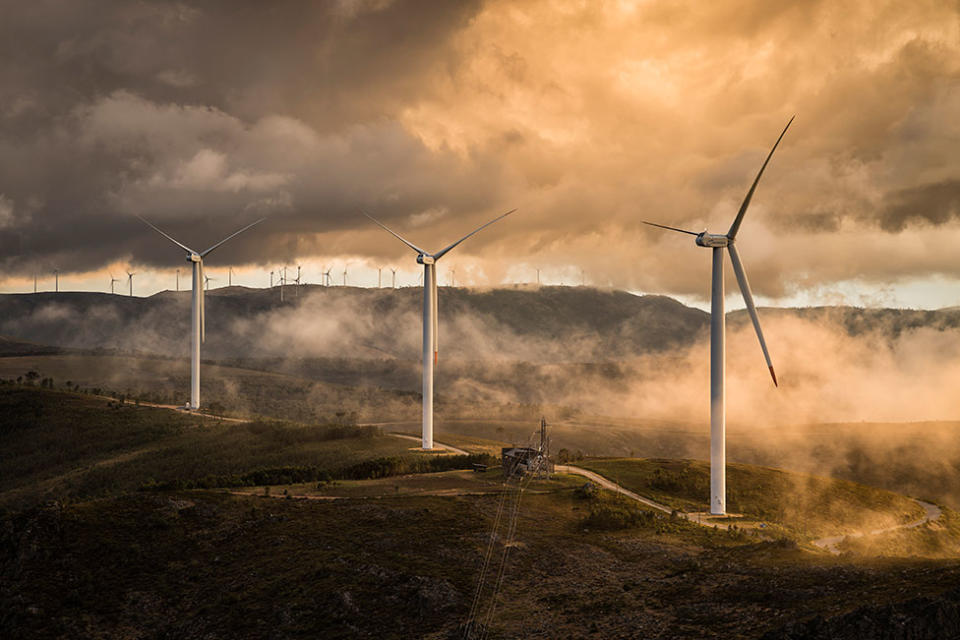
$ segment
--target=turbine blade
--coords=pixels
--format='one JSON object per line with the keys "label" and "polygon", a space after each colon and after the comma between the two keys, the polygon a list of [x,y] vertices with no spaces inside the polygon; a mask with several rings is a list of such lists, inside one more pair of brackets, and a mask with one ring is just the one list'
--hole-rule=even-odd
{"label": "turbine blade", "polygon": [[422,255],[429,255],[429,253],[421,249],[398,234],[387,227],[376,219],[366,213],[365,211],[361,210],[361,213],[372,221],[415,251]]}
{"label": "turbine blade", "polygon": [[761,328],[758,315],[746,274],[735,246],[731,242],[728,246],[735,275],[749,314],[756,332],[762,351],[775,386],[779,386],[766,343]]}
{"label": "turbine blade", "polygon": [[136,214],[134,214],[136,217],[160,234],[175,244],[189,253],[195,253],[194,251],[185,245],[176,240],[166,233],[155,226],[144,218]]}
{"label": "turbine blade", "polygon": [[758,183],[763,173],[773,154],[795,117],[793,115],[783,130],[766,158],[749,190],[727,235],[732,240],[735,238]]}
{"label": "turbine blade", "polygon": [[199,254],[201,257],[205,257],[214,250],[228,241],[233,238],[256,225],[266,220],[266,218],[262,218],[240,229]]}
{"label": "turbine blade", "polygon": [[433,257],[437,260],[468,238],[485,228],[502,219],[516,211],[516,209],[513,209],[482,225],[447,247],[436,253]]}
{"label": "turbine blade", "polygon": [[683,233],[696,236],[700,235],[699,233],[687,230],[646,221],[641,221],[645,224],[651,226]]}

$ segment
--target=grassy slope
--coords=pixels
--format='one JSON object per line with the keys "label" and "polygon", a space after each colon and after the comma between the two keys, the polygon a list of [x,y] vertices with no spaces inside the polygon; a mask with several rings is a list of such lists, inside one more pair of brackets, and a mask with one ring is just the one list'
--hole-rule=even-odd
{"label": "grassy slope", "polygon": [[[917,520],[923,516],[923,509],[904,496],[843,480],[823,478],[768,468],[737,464],[727,464],[728,511],[780,524],[805,537],[832,535],[846,531],[869,530]],[[682,510],[705,511],[709,489],[709,464],[700,461],[652,459],[592,459],[576,462],[580,466],[592,470],[640,494]]]}
{"label": "grassy slope", "polygon": [[[333,419],[338,412],[355,412],[361,419],[372,420],[385,416],[418,416],[419,399],[412,394],[378,389],[374,387],[353,388],[281,374],[204,363],[202,370],[202,401],[222,414],[245,417],[260,416],[301,421]],[[183,405],[187,398],[189,387],[189,363],[185,360],[109,355],[65,355],[0,357],[0,378],[13,380],[31,370],[36,371],[43,377],[53,377],[57,388],[61,388],[68,382],[78,384],[81,389],[101,389],[103,393],[123,394],[162,404]]]}
{"label": "grassy slope", "polygon": [[327,427],[270,422],[230,423],[195,417],[164,409],[118,404],[96,397],[5,385],[0,387],[0,415],[4,416],[0,454],[0,505],[15,506],[51,498],[82,499],[131,491],[150,481],[163,482],[196,480],[213,475],[238,475],[255,470],[279,467],[314,466],[333,472],[361,462],[391,456],[407,459],[424,459],[432,455],[414,452],[415,443],[390,436],[330,439]]}
{"label": "grassy slope", "polygon": [[[14,639],[52,636],[114,638],[143,636],[206,638],[450,638],[466,617],[498,500],[496,496],[348,499],[331,502],[232,496],[198,491],[136,495],[20,514],[0,526],[0,621]],[[619,533],[584,531],[580,524],[587,507],[573,491],[524,495],[518,523],[518,544],[511,549],[491,637],[574,638],[588,637],[755,638],[764,631],[816,615],[833,616],[868,602],[882,604],[912,595],[937,594],[960,578],[957,563],[865,562],[854,564],[802,554],[786,545],[760,543],[701,528],[662,531],[652,526]]]}

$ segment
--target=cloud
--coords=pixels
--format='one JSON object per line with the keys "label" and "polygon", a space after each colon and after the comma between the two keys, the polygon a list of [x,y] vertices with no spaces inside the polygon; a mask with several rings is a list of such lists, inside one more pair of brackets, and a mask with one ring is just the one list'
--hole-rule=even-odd
{"label": "cloud", "polygon": [[935,226],[958,231],[955,147],[960,140],[960,22],[956,5],[938,2],[772,3],[747,0],[704,6],[700,3],[622,3],[349,1],[299,6],[270,3],[125,3],[113,0],[85,0],[73,3],[30,3],[9,10],[0,29],[5,53],[0,64],[0,163],[5,196],[18,217],[2,229],[3,269],[12,276],[52,267],[83,272],[126,258],[146,266],[168,266],[175,257],[129,214],[146,215],[189,243],[213,242],[255,215],[273,214],[272,222],[222,251],[226,263],[260,263],[318,254],[393,259],[407,251],[356,213],[363,206],[422,245],[440,247],[500,212],[519,206],[521,214],[480,234],[457,251],[491,281],[505,276],[510,262],[588,272],[592,281],[638,289],[703,294],[704,268],[697,259],[676,259],[677,243],[640,224],[646,218],[697,230],[725,230],[774,138],[792,113],[799,114],[757,190],[741,240],[757,293],[774,296],[850,278],[879,283],[934,274],[960,275],[960,267],[911,250],[894,258],[865,246],[863,236],[885,246],[914,246]]}

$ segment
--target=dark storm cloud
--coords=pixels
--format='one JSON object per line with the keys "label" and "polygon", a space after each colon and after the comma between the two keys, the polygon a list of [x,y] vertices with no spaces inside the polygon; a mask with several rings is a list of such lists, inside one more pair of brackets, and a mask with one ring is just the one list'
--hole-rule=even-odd
{"label": "dark storm cloud", "polygon": [[952,179],[900,190],[888,195],[886,199],[887,206],[883,208],[880,222],[883,228],[889,231],[900,231],[910,224],[916,222],[925,222],[935,225],[942,225],[952,221],[960,216],[960,179]]}
{"label": "dark storm cloud", "polygon": [[[474,3],[381,2],[279,2],[137,3],[85,0],[81,2],[22,3],[4,10],[0,72],[0,214],[5,272],[26,273],[35,268],[91,269],[129,253],[141,261],[169,264],[169,250],[130,216],[135,213],[150,217],[189,243],[204,246],[246,221],[268,213],[277,217],[257,240],[241,239],[223,251],[226,257],[242,262],[282,251],[290,232],[336,230],[355,218],[358,205],[375,206],[388,219],[396,211],[422,210],[458,199],[455,186],[462,180],[442,154],[429,153],[420,142],[396,123],[396,110],[417,96],[423,75],[454,61],[442,54],[446,41],[470,19]],[[427,188],[421,175],[439,177],[446,188]]]}

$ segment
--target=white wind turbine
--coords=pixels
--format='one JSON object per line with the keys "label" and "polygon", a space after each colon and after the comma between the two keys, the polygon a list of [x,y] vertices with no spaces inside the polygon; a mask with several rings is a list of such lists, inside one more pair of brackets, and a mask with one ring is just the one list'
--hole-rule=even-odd
{"label": "white wind turbine", "polygon": [[129,296],[131,296],[132,298],[133,292],[133,276],[137,274],[131,272],[127,272],[128,278]]}
{"label": "white wind turbine", "polygon": [[649,225],[695,236],[698,247],[712,248],[711,321],[711,385],[710,398],[711,420],[711,487],[710,514],[721,515],[726,513],[725,460],[725,322],[724,299],[724,248],[729,251],[732,265],[747,309],[758,337],[761,348],[775,386],[777,381],[772,363],[762,331],[748,280],[735,245],[736,236],[759,181],[767,165],[794,118],[791,118],[773,146],[745,197],[734,221],[726,234],[711,234],[704,231],[700,233],[659,224],[644,222]]}
{"label": "white wind turbine", "polygon": [[120,280],[113,277],[111,272],[110,274],[110,284],[111,294],[115,294],[115,284],[119,282],[120,282]]}
{"label": "white wind turbine", "polygon": [[137,216],[142,221],[170,241],[187,252],[187,261],[192,263],[191,349],[191,395],[189,405],[189,410],[197,410],[200,406],[200,345],[205,339],[204,286],[203,260],[210,253],[234,237],[265,220],[262,218],[240,229],[202,252],[197,252],[176,240],[142,217]]}
{"label": "white wind turbine", "polygon": [[423,384],[422,399],[423,405],[422,428],[422,447],[429,450],[433,448],[433,392],[434,370],[438,357],[438,306],[436,262],[446,254],[468,238],[490,225],[513,213],[516,208],[482,225],[447,247],[433,254],[419,248],[364,212],[364,215],[416,252],[418,263],[423,265],[423,372]]}

